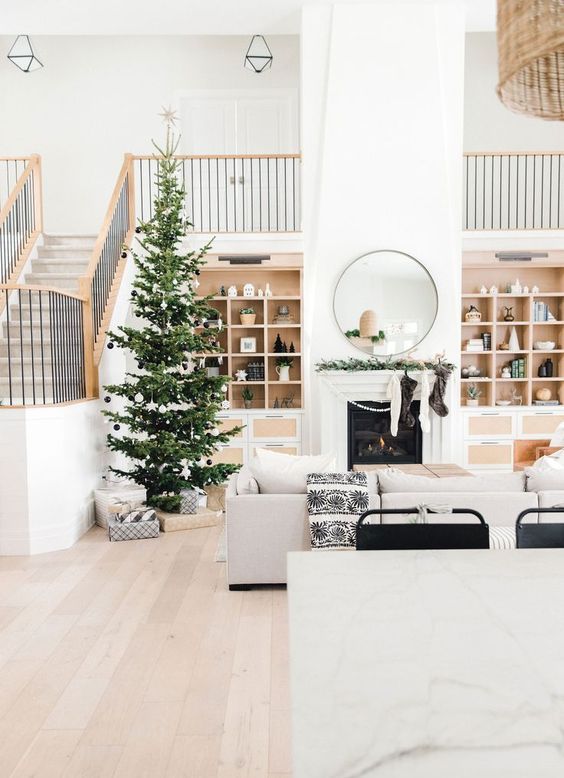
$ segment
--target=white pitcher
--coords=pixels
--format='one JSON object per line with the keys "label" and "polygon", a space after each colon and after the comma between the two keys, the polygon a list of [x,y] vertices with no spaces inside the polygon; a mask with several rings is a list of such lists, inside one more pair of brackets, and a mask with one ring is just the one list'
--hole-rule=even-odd
{"label": "white pitcher", "polygon": [[279,377],[279,381],[289,381],[290,379],[289,373],[290,367],[288,366],[276,366],[276,371]]}

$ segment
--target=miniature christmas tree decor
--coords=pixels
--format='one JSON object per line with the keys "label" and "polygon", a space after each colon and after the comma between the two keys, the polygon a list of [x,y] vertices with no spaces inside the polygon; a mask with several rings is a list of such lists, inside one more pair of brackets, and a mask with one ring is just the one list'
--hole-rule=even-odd
{"label": "miniature christmas tree decor", "polygon": [[[181,491],[224,482],[238,466],[213,463],[212,456],[240,430],[220,431],[216,419],[219,411],[229,407],[226,398],[229,376],[209,376],[202,354],[218,354],[217,326],[210,327],[209,320],[217,324],[217,313],[210,308],[209,298],[197,298],[198,277],[210,244],[195,252],[185,252],[181,244],[187,226],[184,216],[185,195],[174,154],[177,147],[168,121],[166,148],[160,149],[153,217],[147,222],[141,222],[137,229],[141,252],[132,254],[137,270],[131,304],[138,321],[135,327],[125,326],[110,335],[112,345],[129,350],[137,362],[139,372],[126,373],[124,383],[104,387],[110,401],[103,412],[113,426],[114,433],[108,435],[108,448],[123,455],[131,462],[128,470],[111,468],[114,473],[127,477],[146,488],[148,505],[176,513],[181,507]],[[114,397],[120,399],[115,402],[116,408],[110,407]]]}

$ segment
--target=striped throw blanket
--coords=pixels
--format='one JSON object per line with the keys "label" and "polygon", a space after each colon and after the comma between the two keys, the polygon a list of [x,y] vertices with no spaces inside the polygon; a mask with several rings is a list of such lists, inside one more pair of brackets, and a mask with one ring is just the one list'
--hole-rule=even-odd
{"label": "striped throw blanket", "polygon": [[356,540],[356,526],[360,515],[368,509],[369,503],[367,476],[365,472],[349,472],[345,473],[315,473],[307,476],[307,506],[309,517],[312,549],[341,549],[354,547]]}

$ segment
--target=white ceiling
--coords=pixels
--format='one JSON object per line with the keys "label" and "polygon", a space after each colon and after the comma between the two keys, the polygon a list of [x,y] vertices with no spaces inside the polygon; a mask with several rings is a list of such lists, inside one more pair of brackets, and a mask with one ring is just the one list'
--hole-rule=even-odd
{"label": "white ceiling", "polygon": [[[0,17],[0,34],[15,34],[26,33],[35,35],[78,34],[108,35],[113,34],[159,34],[222,35],[263,33],[268,34],[294,34],[300,31],[300,8],[307,4],[331,4],[335,0],[158,0],[45,0],[4,0]],[[495,30],[495,0],[438,0],[445,3],[463,3],[467,9],[467,30],[472,31]],[[433,2],[437,0],[395,0],[395,2]],[[350,4],[367,0],[339,0],[340,4]]]}

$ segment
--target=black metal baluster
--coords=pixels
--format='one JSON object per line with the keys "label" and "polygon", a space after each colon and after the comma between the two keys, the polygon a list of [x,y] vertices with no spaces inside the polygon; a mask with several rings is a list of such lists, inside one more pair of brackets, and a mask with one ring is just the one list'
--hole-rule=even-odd
{"label": "black metal baluster", "polygon": [[8,375],[8,380],[10,404],[11,406],[13,403],[12,376],[11,347],[10,326],[10,319],[9,292],[7,288],[5,291],[5,306],[7,318],[6,326],[7,338]]}
{"label": "black metal baluster", "polygon": [[217,231],[220,232],[220,205],[219,182],[219,158],[216,158],[216,198],[217,220]]}
{"label": "black metal baluster", "polygon": [[276,187],[276,231],[279,231],[279,178],[278,169],[279,165],[278,164],[279,158],[275,157],[275,171],[276,177],[275,175]]}
{"label": "black metal baluster", "polygon": [[549,211],[549,229],[552,229],[552,222],[553,200],[553,156],[551,153],[549,157],[550,163],[550,188]]}
{"label": "black metal baluster", "polygon": [[535,229],[536,225],[536,155],[533,155],[533,196],[532,211],[533,219],[532,224],[532,228]]}
{"label": "black metal baluster", "polygon": [[262,161],[259,157],[258,163],[259,161],[258,171],[259,169],[259,230],[261,233],[263,229],[262,212],[262,194],[263,196],[262,189]]}
{"label": "black metal baluster", "polygon": [[544,165],[545,158],[544,153],[541,157],[541,229],[545,228],[544,227],[544,172],[545,164]]}
{"label": "black metal baluster", "polygon": [[296,159],[294,156],[292,159],[292,215],[293,231],[296,231],[296,189],[295,185],[296,171]]}
{"label": "black metal baluster", "polygon": [[234,231],[236,232],[238,231],[237,208],[237,188],[236,165],[236,160],[237,159],[233,158],[233,179],[234,211]]}
{"label": "black metal baluster", "polygon": [[253,200],[254,196],[253,181],[253,159],[251,156],[250,160],[250,194],[251,216],[251,226],[250,231],[253,232],[254,230],[254,204]]}
{"label": "black metal baluster", "polygon": [[529,158],[527,154],[525,157],[524,186],[524,194],[525,192],[524,201],[524,229],[527,229],[527,214],[528,192],[527,180],[528,174]]}
{"label": "black metal baluster", "polygon": [[270,192],[270,158],[267,157],[266,161],[267,163],[267,198],[268,220],[268,230],[270,233],[271,225],[271,215]]}
{"label": "black metal baluster", "polygon": [[35,373],[35,369],[34,362],[35,358],[34,345],[33,326],[33,322],[32,303],[31,290],[28,290],[28,298],[30,322],[30,336],[31,358],[31,370],[32,388],[32,392],[33,404],[36,405]]}
{"label": "black metal baluster", "polygon": [[18,297],[19,319],[19,330],[20,352],[20,370],[21,378],[22,400],[22,405],[26,405],[26,400],[24,372],[23,340],[22,312],[21,293],[21,289],[17,289]]}
{"label": "black metal baluster", "polygon": [[43,404],[47,403],[46,402],[45,373],[44,337],[43,328],[42,292],[38,290],[39,315],[40,335],[41,370]]}
{"label": "black metal baluster", "polygon": [[516,168],[516,207],[515,212],[516,220],[515,225],[516,229],[519,229],[519,155],[517,155],[516,160],[517,167]]}

